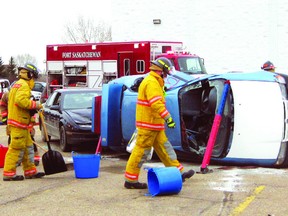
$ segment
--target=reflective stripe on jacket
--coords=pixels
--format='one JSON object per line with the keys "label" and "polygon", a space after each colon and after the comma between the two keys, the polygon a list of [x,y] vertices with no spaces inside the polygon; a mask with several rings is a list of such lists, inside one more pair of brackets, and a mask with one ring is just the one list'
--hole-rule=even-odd
{"label": "reflective stripe on jacket", "polygon": [[163,88],[164,86],[164,82],[163,78],[156,73],[152,71],[146,76],[140,85],[138,93],[138,96],[136,108],[136,127],[141,128],[152,130],[165,130],[165,120],[170,114],[166,108],[165,104],[165,100]]}
{"label": "reflective stripe on jacket", "polygon": [[31,124],[30,119],[30,109],[35,109],[36,107],[36,101],[30,100],[31,94],[31,90],[28,84],[29,81],[27,81],[23,79],[19,79],[13,86],[10,91],[9,95],[8,112],[8,117],[7,124],[10,125],[20,128],[26,129],[32,128],[33,124]]}

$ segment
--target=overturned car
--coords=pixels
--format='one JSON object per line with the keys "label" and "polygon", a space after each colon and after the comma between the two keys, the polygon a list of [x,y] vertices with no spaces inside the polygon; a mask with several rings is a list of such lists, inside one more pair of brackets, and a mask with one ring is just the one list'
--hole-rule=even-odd
{"label": "overturned car", "polygon": [[[205,75],[197,78],[181,73],[176,73],[166,78],[166,105],[176,124],[176,128],[172,129],[167,128],[166,133],[176,152],[182,152],[192,158],[203,159],[215,116],[219,107],[225,84],[228,80],[230,87],[224,105],[221,121],[212,153],[212,161],[230,164],[263,166],[272,167],[288,167],[288,150],[287,146],[288,134],[287,90],[284,77],[275,73],[260,71],[248,73],[229,73],[213,75]],[[135,129],[135,113],[138,88],[144,76],[137,76],[122,77],[111,82],[103,85],[102,98],[101,126],[102,146],[119,151],[125,151],[128,142]]]}

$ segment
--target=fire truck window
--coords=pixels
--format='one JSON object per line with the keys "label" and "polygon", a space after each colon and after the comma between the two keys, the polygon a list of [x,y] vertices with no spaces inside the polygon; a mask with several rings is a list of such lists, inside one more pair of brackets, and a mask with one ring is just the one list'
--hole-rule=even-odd
{"label": "fire truck window", "polygon": [[130,74],[130,59],[124,59],[124,66],[125,76],[131,75]]}
{"label": "fire truck window", "polygon": [[136,69],[137,73],[144,73],[145,71],[145,62],[142,60],[138,60],[136,63]]}
{"label": "fire truck window", "polygon": [[180,71],[192,73],[197,73],[195,72],[201,71],[201,68],[199,64],[198,58],[179,58],[178,63],[179,63]]}

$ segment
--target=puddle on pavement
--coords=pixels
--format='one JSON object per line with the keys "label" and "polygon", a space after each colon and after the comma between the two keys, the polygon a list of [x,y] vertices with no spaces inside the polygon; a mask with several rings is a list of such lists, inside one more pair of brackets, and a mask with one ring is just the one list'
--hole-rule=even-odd
{"label": "puddle on pavement", "polygon": [[259,167],[255,166],[238,166],[240,167],[232,166],[223,166],[215,169],[218,170],[218,173],[221,172],[221,176],[224,176],[215,181],[210,181],[209,183],[209,187],[214,190],[216,190],[228,192],[237,192],[246,191],[245,187],[243,187],[244,183],[243,182],[246,175],[245,174],[250,175],[252,174],[264,176],[262,175],[282,175],[287,173],[288,169],[268,168]]}
{"label": "puddle on pavement", "polygon": [[224,171],[223,173],[223,177],[221,178],[217,181],[210,181],[209,184],[210,188],[214,190],[217,190],[229,192],[244,191],[243,188],[242,186],[241,188],[242,182],[243,180],[242,175],[239,174],[239,170],[237,169],[228,170],[230,171],[226,173]]}
{"label": "puddle on pavement", "polygon": [[269,174],[273,175],[277,174],[281,175],[288,172],[288,169],[280,168],[269,168],[254,166],[222,166],[215,169],[220,170],[225,170],[223,171],[230,170],[240,170],[238,171],[242,173],[246,173],[246,172],[258,174],[258,173],[265,174]]}
{"label": "puddle on pavement", "polygon": [[260,167],[254,166],[238,166],[240,167],[232,166],[223,166],[216,169],[224,170],[239,169],[253,169],[258,168]]}

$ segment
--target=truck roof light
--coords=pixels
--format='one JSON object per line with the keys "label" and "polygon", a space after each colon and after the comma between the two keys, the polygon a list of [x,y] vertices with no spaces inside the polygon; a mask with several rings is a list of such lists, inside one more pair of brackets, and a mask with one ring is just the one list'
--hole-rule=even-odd
{"label": "truck roof light", "polygon": [[167,51],[167,54],[174,54],[174,51]]}
{"label": "truck roof light", "polygon": [[139,48],[139,43],[134,43],[134,48],[136,48],[134,49]]}

